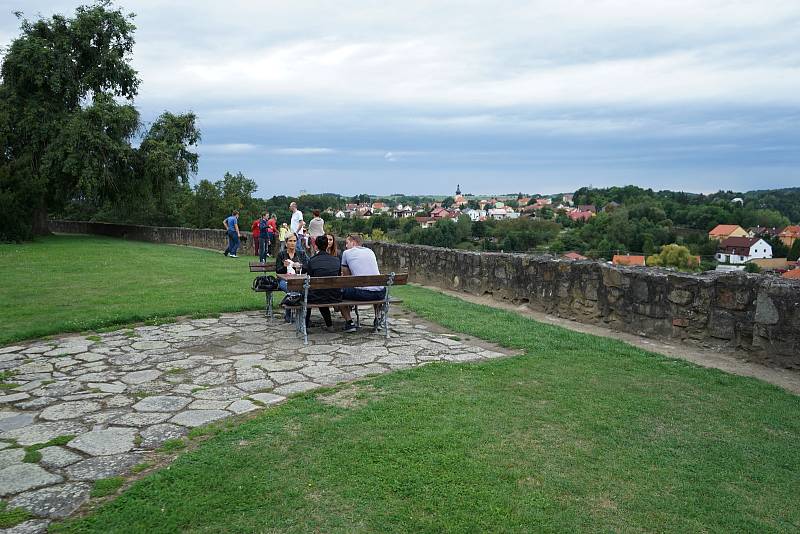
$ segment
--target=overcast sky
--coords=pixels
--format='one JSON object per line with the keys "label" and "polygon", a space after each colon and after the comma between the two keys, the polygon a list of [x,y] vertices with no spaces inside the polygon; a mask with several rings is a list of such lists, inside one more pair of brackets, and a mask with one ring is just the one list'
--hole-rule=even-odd
{"label": "overcast sky", "polygon": [[[133,61],[143,81],[136,102],[144,121],[152,121],[162,110],[196,112],[203,137],[198,178],[219,179],[225,171],[242,172],[259,184],[258,196],[308,192],[451,194],[459,182],[464,192],[566,192],[582,186],[626,185],[704,192],[720,189],[743,190],[800,186],[800,0],[543,1],[380,1],[296,2],[130,0],[119,5],[136,14],[136,44]],[[28,16],[74,13],[75,2],[33,0],[0,0],[0,41],[6,46],[18,33],[18,22],[11,12],[21,9]]]}

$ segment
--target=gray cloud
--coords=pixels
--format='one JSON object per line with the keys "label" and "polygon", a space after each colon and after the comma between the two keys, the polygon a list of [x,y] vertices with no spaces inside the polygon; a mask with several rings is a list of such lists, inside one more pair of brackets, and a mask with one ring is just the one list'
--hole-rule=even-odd
{"label": "gray cloud", "polygon": [[[369,5],[350,0],[335,3],[230,0],[226,2],[131,0],[123,7],[136,13],[137,35],[134,63],[144,80],[137,103],[148,121],[164,109],[196,111],[205,142],[201,147],[201,175],[219,175],[226,170],[245,170],[266,187],[274,176],[293,173],[311,189],[327,187],[327,178],[368,175],[384,172],[407,173],[402,181],[407,191],[433,191],[439,177],[482,176],[491,183],[504,184],[499,174],[523,181],[526,172],[538,173],[534,185],[544,188],[560,187],[565,182],[541,167],[547,165],[588,182],[607,176],[630,177],[629,168],[635,161],[643,183],[671,168],[688,189],[697,186],[699,176],[709,176],[703,186],[720,187],[748,177],[761,188],[765,179],[782,184],[796,158],[797,107],[800,102],[800,3],[793,1],[706,0],[602,1],[393,2]],[[11,11],[20,8],[29,15],[73,12],[75,4],[61,1],[1,0],[0,37],[6,44],[19,30]]]}

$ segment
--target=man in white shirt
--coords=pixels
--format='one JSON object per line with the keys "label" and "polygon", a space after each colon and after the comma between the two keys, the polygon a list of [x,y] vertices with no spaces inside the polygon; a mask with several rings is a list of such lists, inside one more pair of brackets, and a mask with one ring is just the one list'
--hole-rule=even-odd
{"label": "man in white shirt", "polygon": [[303,214],[297,207],[296,202],[291,202],[289,208],[292,213],[290,224],[290,231],[298,236],[297,249],[303,252],[303,247],[300,232],[305,225],[303,218]]}
{"label": "man in white shirt", "polygon": [[[362,246],[363,241],[359,234],[350,234],[346,239],[346,249],[343,253],[341,263],[342,275],[364,276],[369,275],[379,275],[380,273],[374,252],[370,249]],[[368,286],[367,287],[343,288],[342,300],[365,301],[382,300],[385,296],[385,286]],[[358,328],[353,322],[349,307],[341,307],[341,313],[346,322],[344,332],[355,332]],[[376,319],[372,327],[377,327],[379,305],[373,305]]]}

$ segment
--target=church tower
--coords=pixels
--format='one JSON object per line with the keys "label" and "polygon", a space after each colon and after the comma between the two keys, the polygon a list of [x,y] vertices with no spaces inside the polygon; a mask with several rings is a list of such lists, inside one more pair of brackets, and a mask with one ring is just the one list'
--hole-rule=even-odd
{"label": "church tower", "polygon": [[457,196],[462,194],[461,190],[460,189],[460,184],[457,184],[457,188],[455,193]]}

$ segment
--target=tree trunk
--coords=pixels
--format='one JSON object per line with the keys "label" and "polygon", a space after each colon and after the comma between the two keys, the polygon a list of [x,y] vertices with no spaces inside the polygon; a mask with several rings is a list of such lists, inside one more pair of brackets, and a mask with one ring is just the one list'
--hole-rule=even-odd
{"label": "tree trunk", "polygon": [[49,228],[47,208],[44,204],[34,209],[32,216],[32,231],[34,236],[40,236],[51,235]]}

